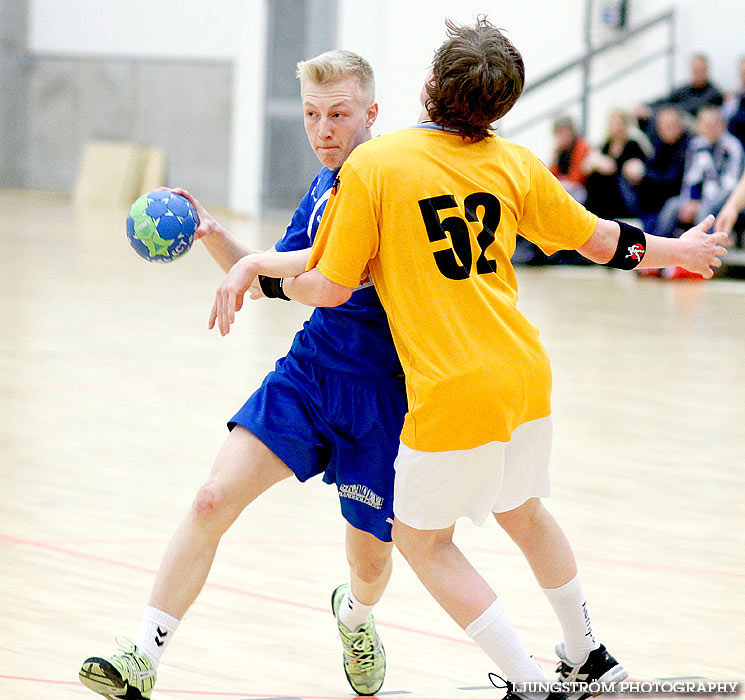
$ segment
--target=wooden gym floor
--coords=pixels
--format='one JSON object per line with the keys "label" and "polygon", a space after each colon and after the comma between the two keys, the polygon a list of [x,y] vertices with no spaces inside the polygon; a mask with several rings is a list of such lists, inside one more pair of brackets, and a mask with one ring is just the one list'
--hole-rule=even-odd
{"label": "wooden gym floor", "polygon": [[[148,265],[125,242],[123,212],[75,211],[64,198],[21,192],[1,192],[0,328],[0,700],[95,697],[76,682],[79,665],[86,656],[113,652],[115,635],[134,637],[165,544],[205,476],[226,433],[224,424],[287,349],[308,308],[273,301],[248,302],[227,339],[205,327],[215,290],[223,276],[199,243],[184,259],[167,266]],[[554,494],[547,504],[567,530],[579,560],[597,635],[638,680],[688,678],[745,681],[745,282],[668,282],[594,268],[520,269],[521,306],[539,327],[553,360],[555,440],[552,474]],[[346,578],[342,522],[334,489],[316,480],[305,485],[284,481],[249,508],[225,537],[206,588],[184,620],[161,665],[153,699],[284,698],[327,700],[352,697],[341,668],[341,649],[328,607],[331,590]],[[375,613],[388,654],[388,676],[381,695],[423,700],[498,698],[504,693],[488,687],[486,672],[495,669],[434,602],[397,555],[390,587]],[[518,551],[493,524],[478,530],[465,521],[457,527],[456,540],[494,585],[527,645],[550,673],[559,630]],[[249,245],[269,247],[283,231],[284,221],[253,223],[225,216],[224,223]]]}

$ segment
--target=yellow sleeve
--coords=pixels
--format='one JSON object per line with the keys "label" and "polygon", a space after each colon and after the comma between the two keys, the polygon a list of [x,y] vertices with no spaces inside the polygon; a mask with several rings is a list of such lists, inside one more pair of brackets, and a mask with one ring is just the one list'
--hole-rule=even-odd
{"label": "yellow sleeve", "polygon": [[598,217],[587,210],[569,195],[561,184],[532,152],[530,158],[530,188],[523,205],[523,215],[518,223],[518,232],[527,239],[537,245],[548,255],[563,249],[575,249],[582,246],[592,235],[598,223]]}
{"label": "yellow sleeve", "polygon": [[357,172],[348,161],[342,167],[336,181],[317,232],[306,270],[317,268],[322,275],[333,282],[348,287],[357,287],[366,274],[368,262],[377,255],[379,242],[378,217],[371,193]]}

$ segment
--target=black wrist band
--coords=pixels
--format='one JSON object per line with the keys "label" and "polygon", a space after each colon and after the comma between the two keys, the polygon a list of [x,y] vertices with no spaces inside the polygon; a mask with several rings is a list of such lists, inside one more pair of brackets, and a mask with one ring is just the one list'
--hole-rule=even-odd
{"label": "black wrist band", "polygon": [[613,220],[620,226],[620,231],[617,248],[613,257],[609,262],[605,263],[606,266],[619,269],[630,270],[635,268],[641,263],[646,251],[646,235],[642,230],[623,221]]}
{"label": "black wrist band", "polygon": [[277,298],[290,301],[289,297],[287,297],[282,288],[283,278],[275,278],[262,275],[258,275],[259,284],[263,293],[268,298]]}

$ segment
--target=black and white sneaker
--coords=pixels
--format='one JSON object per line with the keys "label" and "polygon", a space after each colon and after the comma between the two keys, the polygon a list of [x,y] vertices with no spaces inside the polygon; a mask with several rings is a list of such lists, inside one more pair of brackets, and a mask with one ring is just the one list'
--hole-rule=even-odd
{"label": "black and white sneaker", "polygon": [[[506,689],[507,693],[501,700],[529,700],[528,696],[516,691],[513,683],[504,679],[496,673],[489,673],[488,677],[494,687],[500,689]],[[549,692],[545,700],[568,700],[568,696],[560,692]]]}
{"label": "black and white sneaker", "polygon": [[556,653],[560,660],[556,669],[558,682],[567,683],[598,684],[592,691],[573,696],[573,700],[584,700],[589,697],[599,695],[607,690],[609,686],[628,677],[627,672],[606,649],[602,644],[596,649],[591,651],[583,662],[578,665],[574,665],[566,658],[564,644],[560,643],[555,646]]}

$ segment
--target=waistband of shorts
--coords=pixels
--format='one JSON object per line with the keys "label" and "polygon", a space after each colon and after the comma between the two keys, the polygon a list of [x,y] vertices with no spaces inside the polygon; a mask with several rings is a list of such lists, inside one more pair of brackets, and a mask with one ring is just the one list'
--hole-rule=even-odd
{"label": "waistband of shorts", "polygon": [[392,387],[396,387],[405,383],[405,378],[403,374],[397,376],[383,375],[364,375],[353,372],[349,372],[336,368],[329,367],[322,364],[299,358],[290,353],[282,359],[301,368],[305,367],[312,368],[313,371],[322,372],[339,378],[343,380],[360,384],[377,385],[386,384]]}

